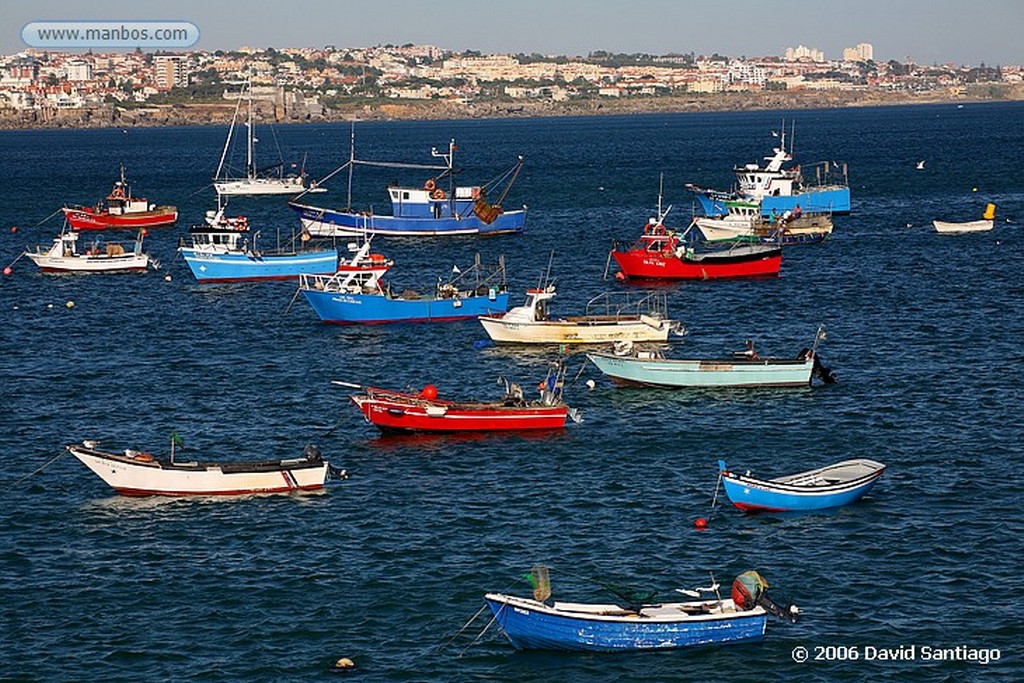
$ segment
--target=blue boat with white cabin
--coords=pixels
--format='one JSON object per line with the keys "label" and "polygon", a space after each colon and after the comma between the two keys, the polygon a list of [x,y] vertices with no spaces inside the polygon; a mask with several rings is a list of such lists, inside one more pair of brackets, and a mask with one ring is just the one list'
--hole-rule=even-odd
{"label": "blue boat with white cabin", "polygon": [[740,474],[728,469],[723,459],[718,461],[720,478],[727,496],[737,508],[746,511],[811,511],[829,509],[844,506],[854,502],[869,493],[886,469],[884,464],[868,459],[853,459],[800,473],[769,480],[754,477],[750,473]]}
{"label": "blue boat with white cabin", "polygon": [[377,324],[407,322],[442,322],[477,318],[481,316],[502,314],[507,310],[509,298],[503,256],[496,267],[485,269],[478,256],[474,266],[464,271],[453,268],[453,277],[447,282],[439,281],[431,294],[422,294],[409,290],[396,294],[380,280],[392,262],[369,252],[370,244],[368,240],[362,247],[356,247],[352,259],[341,264],[337,273],[331,276],[304,275],[299,278],[299,290],[323,322],[334,324]]}
{"label": "blue boat with white cabin", "polygon": [[754,163],[733,167],[737,182],[731,191],[722,191],[703,188],[693,184],[686,185],[695,195],[705,216],[711,217],[727,215],[730,211],[727,202],[737,200],[758,202],[763,217],[798,211],[809,214],[846,215],[851,209],[848,170],[846,163],[825,161],[803,167],[799,165],[783,168],[784,164],[793,160],[793,131],[790,132],[790,149],[786,150],[786,132],[783,124],[779,147],[773,148],[773,156],[765,157],[766,165]]}
{"label": "blue boat with white cabin", "polygon": [[[489,235],[521,232],[525,227],[526,207],[505,212],[502,205],[524,162],[521,156],[511,168],[490,182],[478,185],[456,185],[455,178],[454,157],[457,147],[453,138],[446,152],[432,148],[431,155],[444,161],[443,165],[423,165],[359,160],[355,158],[353,141],[349,160],[319,184],[347,167],[349,175],[347,208],[337,209],[326,208],[303,203],[301,194],[288,204],[295,211],[305,230],[315,237],[383,235],[388,236],[424,236]],[[416,169],[432,173],[421,184],[413,186],[394,184],[387,188],[391,207],[391,215],[352,208],[352,173],[356,165]]]}
{"label": "blue boat with white cabin", "polygon": [[[190,227],[191,246],[186,246],[183,239],[177,248],[199,283],[217,283],[298,279],[301,274],[331,274],[337,271],[338,253],[335,247],[291,248],[277,248],[262,250],[259,246],[260,231],[250,233],[247,221],[242,217],[226,219],[222,208],[215,212],[208,212],[206,225]],[[303,235],[298,241],[300,247],[309,241],[309,235]]]}

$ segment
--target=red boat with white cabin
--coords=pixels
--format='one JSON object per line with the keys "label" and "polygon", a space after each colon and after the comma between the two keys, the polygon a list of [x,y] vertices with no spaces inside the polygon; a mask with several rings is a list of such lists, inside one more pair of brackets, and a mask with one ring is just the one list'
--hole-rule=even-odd
{"label": "red boat with white cabin", "polygon": [[419,394],[406,393],[339,382],[334,384],[360,388],[365,393],[350,397],[366,420],[384,432],[473,432],[551,430],[565,428],[567,416],[579,422],[578,413],[563,403],[562,396],[565,369],[561,363],[553,363],[546,378],[539,384],[540,399],[527,402],[519,385],[507,383],[506,394],[502,400],[494,402],[457,402],[439,398],[436,386],[427,384]]}
{"label": "red boat with white cabin", "polygon": [[116,181],[110,194],[93,207],[88,207],[76,205],[63,207],[62,210],[73,229],[78,230],[134,229],[171,225],[176,222],[178,214],[176,206],[159,206],[149,203],[146,198],[132,196],[130,184],[125,177],[122,165],[120,179]]}
{"label": "red boat with white cabin", "polygon": [[736,278],[773,277],[779,275],[782,257],[782,248],[776,244],[735,243],[727,248],[697,251],[683,241],[683,235],[666,228],[661,221],[652,218],[637,241],[627,248],[616,244],[611,253],[621,271],[616,277],[620,279],[675,279],[698,280]]}

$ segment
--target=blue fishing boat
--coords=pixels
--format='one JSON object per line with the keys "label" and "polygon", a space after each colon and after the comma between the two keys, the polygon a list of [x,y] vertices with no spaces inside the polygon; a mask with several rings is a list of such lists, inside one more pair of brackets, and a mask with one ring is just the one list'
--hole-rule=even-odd
{"label": "blue fishing boat", "polygon": [[636,651],[761,641],[765,634],[769,613],[795,622],[799,611],[795,606],[779,607],[766,594],[767,583],[755,572],[747,572],[734,582],[732,599],[722,599],[718,594],[718,584],[696,591],[679,591],[699,598],[702,591],[714,592],[714,598],[684,602],[613,604],[557,602],[550,601],[550,590],[534,591],[535,599],[492,593],[484,597],[497,623],[515,648],[597,652]]}
{"label": "blue fishing boat", "polygon": [[[289,206],[296,212],[305,230],[315,237],[378,235],[403,236],[430,236],[517,233],[525,228],[526,208],[506,212],[501,206],[524,161],[520,156],[515,165],[492,181],[479,185],[455,185],[454,155],[457,147],[453,138],[446,152],[431,149],[431,155],[444,161],[443,165],[421,165],[359,160],[355,158],[353,137],[349,160],[319,184],[347,167],[349,174],[349,193],[346,208],[334,209],[312,206],[301,201],[302,194],[289,202]],[[353,208],[351,192],[353,169],[358,165],[425,170],[433,173],[421,185],[411,186],[394,185],[387,187],[392,211],[391,215],[379,215],[370,210],[357,210]]]}
{"label": "blue fishing boat", "polygon": [[302,275],[299,280],[299,290],[323,322],[335,324],[374,324],[408,322],[436,322],[462,320],[503,313],[508,308],[508,296],[503,257],[496,267],[488,269],[478,260],[465,272],[453,267],[453,277],[447,282],[438,282],[431,296],[408,290],[396,295],[380,278],[392,263],[369,253],[369,240],[360,247],[354,247],[355,253],[351,260],[342,263],[337,273],[331,276]]}
{"label": "blue fishing boat", "polygon": [[824,467],[770,480],[760,479],[749,474],[739,474],[729,470],[723,460],[718,461],[720,477],[727,495],[736,507],[746,511],[811,511],[840,507],[854,502],[868,493],[885,471],[885,465],[869,459],[855,459],[837,463]]}
{"label": "blue fishing boat", "polygon": [[780,144],[773,149],[773,156],[764,158],[768,163],[764,166],[754,163],[733,167],[737,182],[731,191],[706,189],[693,184],[687,185],[695,194],[705,216],[721,216],[729,213],[728,201],[743,200],[759,202],[762,216],[781,215],[788,211],[793,212],[799,204],[803,212],[814,214],[846,215],[851,209],[847,167],[845,163],[825,161],[803,167],[795,166],[783,168],[784,164],[793,160],[792,140],[794,131],[790,131],[790,148],[786,150],[786,129],[783,121]]}
{"label": "blue fishing boat", "polygon": [[[260,232],[250,233],[247,221],[242,217],[226,219],[221,208],[216,213],[210,212],[207,217],[207,225],[190,227],[191,246],[186,246],[182,238],[178,249],[196,279],[202,283],[215,283],[296,279],[301,274],[331,274],[337,272],[338,254],[334,247],[300,249],[278,248],[263,251],[259,247]],[[298,244],[305,244],[310,238],[304,234]]]}
{"label": "blue fishing boat", "polygon": [[634,351],[631,343],[622,343],[615,346],[613,353],[594,352],[586,354],[599,370],[618,384],[672,388],[730,388],[810,386],[815,375],[825,383],[835,383],[835,374],[820,362],[817,351],[820,340],[824,338],[824,328],[819,328],[811,348],[804,348],[793,358],[761,357],[749,339],[744,350],[735,352],[731,358],[717,359],[673,359],[663,357],[660,351]]}

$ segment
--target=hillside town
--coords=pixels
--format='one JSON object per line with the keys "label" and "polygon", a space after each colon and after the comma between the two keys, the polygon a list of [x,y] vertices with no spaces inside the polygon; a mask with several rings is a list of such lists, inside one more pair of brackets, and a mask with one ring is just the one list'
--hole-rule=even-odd
{"label": "hillside town", "polygon": [[39,122],[62,111],[144,111],[148,108],[217,104],[236,98],[242,83],[251,79],[254,96],[272,103],[272,116],[277,119],[327,118],[332,110],[355,104],[435,102],[466,104],[481,102],[516,104],[533,101],[560,102],[647,99],[683,95],[698,97],[723,93],[866,92],[938,92],[955,97],[969,87],[985,83],[995,88],[1020,84],[1024,76],[1021,65],[920,65],[911,61],[875,60],[871,44],[864,43],[845,49],[841,59],[827,59],[821,50],[801,45],[786,49],[781,56],[743,57],[673,53],[660,55],[594,52],[584,57],[507,54],[486,55],[472,50],[456,52],[429,45],[387,45],[364,48],[244,48],[234,51],[71,53],[31,50],[0,57],[0,112],[30,114]]}

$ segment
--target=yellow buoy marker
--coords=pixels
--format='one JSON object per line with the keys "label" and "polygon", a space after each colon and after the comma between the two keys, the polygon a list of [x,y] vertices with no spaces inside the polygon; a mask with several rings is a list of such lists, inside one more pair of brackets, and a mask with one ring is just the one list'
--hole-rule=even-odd
{"label": "yellow buoy marker", "polygon": [[988,203],[983,214],[983,220],[994,220],[995,216],[996,206],[994,203]]}

